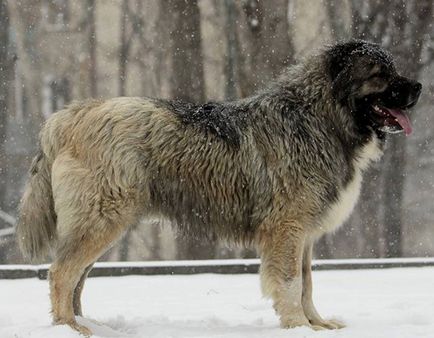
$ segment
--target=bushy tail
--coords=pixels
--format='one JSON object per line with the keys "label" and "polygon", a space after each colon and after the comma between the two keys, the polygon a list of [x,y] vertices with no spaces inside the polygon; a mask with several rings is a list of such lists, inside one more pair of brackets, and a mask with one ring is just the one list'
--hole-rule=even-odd
{"label": "bushy tail", "polygon": [[30,177],[20,204],[18,221],[16,227],[17,240],[21,251],[25,258],[34,261],[41,260],[46,257],[56,238],[56,215],[54,209],[54,204],[51,183],[51,165],[41,150],[38,155],[34,158],[30,171]]}

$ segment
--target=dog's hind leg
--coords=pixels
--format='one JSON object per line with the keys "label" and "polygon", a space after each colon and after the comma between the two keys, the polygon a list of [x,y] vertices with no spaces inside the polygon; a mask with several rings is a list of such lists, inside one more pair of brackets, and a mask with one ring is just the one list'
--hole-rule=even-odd
{"label": "dog's hind leg", "polygon": [[302,301],[304,312],[309,321],[312,325],[319,326],[328,329],[339,329],[345,327],[345,325],[335,320],[325,320],[320,316],[315,307],[313,303],[312,292],[312,275],[311,271],[312,249],[313,244],[311,240],[307,240],[304,248],[302,274],[303,278]]}
{"label": "dog's hind leg", "polygon": [[93,263],[118,236],[114,236],[108,229],[97,234],[91,231],[85,233],[81,233],[77,236],[68,238],[68,241],[63,241],[55,261],[50,268],[49,274],[50,286],[50,293],[52,308],[53,320],[54,324],[65,324],[85,335],[90,335],[92,331],[78,324],[75,319],[74,296],[75,291],[79,285],[81,279],[86,272],[87,267]]}
{"label": "dog's hind leg", "polygon": [[52,306],[53,323],[57,325],[68,325],[75,330],[86,336],[90,336],[92,333],[89,329],[77,323],[74,316],[72,300],[75,287],[80,277],[80,265],[75,262],[69,261],[58,260],[51,265],[49,273],[50,289],[50,295]]}
{"label": "dog's hind leg", "polygon": [[93,264],[90,264],[85,270],[80,279],[74,291],[73,300],[73,304],[74,314],[77,316],[82,316],[81,296],[86,278],[87,278],[88,274],[92,268]]}
{"label": "dog's hind leg", "polygon": [[264,295],[272,298],[274,308],[280,317],[281,326],[285,328],[291,328],[304,325],[311,326],[303,311],[302,302],[302,260],[305,235],[302,226],[294,222],[288,222],[269,227],[269,231],[264,232],[259,239],[261,254],[261,266],[260,271],[262,291]]}
{"label": "dog's hind leg", "polygon": [[[57,222],[58,241],[54,261],[50,269],[49,275],[53,320],[54,324],[66,324],[83,334],[90,335],[91,331],[86,327],[79,325],[76,321],[74,312],[79,310],[77,304],[87,268],[91,265],[100,257],[113,241],[119,238],[126,226],[135,222],[131,199],[127,201],[121,198],[114,200],[112,196],[104,196],[104,190],[110,187],[103,186],[92,171],[82,167],[81,163],[68,154],[62,154],[53,162],[52,177],[53,193]],[[74,310],[74,293],[76,294],[76,305]]]}

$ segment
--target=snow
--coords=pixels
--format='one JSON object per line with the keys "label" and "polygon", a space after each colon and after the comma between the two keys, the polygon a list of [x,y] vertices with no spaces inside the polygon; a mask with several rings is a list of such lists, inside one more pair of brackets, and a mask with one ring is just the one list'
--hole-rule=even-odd
{"label": "snow", "polygon": [[[314,295],[319,312],[328,318],[333,317],[346,322],[347,328],[336,331],[313,331],[305,327],[288,330],[280,329],[270,301],[261,298],[258,275],[218,275],[214,274],[186,275],[106,277],[90,278],[87,282],[83,296],[83,307],[87,319],[79,318],[79,322],[89,326],[97,337],[217,337],[221,338],[292,337],[350,337],[355,338],[378,337],[434,337],[434,296],[432,290],[434,275],[434,267],[366,270],[314,271]],[[50,326],[48,283],[37,279],[0,280],[0,338],[25,337],[39,338],[82,337],[65,326]]]}

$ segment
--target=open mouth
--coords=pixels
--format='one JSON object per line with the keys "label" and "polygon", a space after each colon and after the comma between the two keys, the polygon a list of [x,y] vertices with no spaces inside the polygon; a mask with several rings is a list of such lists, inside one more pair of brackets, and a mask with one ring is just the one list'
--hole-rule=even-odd
{"label": "open mouth", "polygon": [[406,112],[406,107],[402,109],[396,108],[388,108],[377,104],[373,104],[372,107],[377,116],[381,118],[385,131],[393,132],[397,132],[404,131],[406,137],[412,133],[412,127],[411,122]]}

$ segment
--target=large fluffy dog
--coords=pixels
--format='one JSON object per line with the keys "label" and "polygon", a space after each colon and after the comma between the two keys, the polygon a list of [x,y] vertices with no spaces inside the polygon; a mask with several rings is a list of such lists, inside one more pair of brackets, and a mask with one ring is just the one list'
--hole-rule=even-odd
{"label": "large fluffy dog", "polygon": [[51,248],[55,258],[49,273],[54,324],[67,324],[85,334],[91,334],[88,329],[77,324],[74,315],[81,315],[80,296],[86,276],[95,260],[121,235],[128,225],[138,222],[141,217],[161,216],[169,219],[187,234],[257,245],[261,258],[261,280],[264,293],[272,298],[282,326],[288,328],[302,325],[330,329],[342,327],[338,322],[324,320],[316,311],[312,301],[311,252],[313,240],[343,223],[353,208],[359,194],[363,170],[381,155],[386,132],[411,132],[411,125],[405,111],[417,102],[421,89],[420,83],[398,75],[391,56],[376,45],[360,40],[333,46],[287,70],[276,83],[257,95],[240,101],[199,105],[173,101],[144,98],[122,98],[73,104],[51,117],[41,132],[41,150],[32,165],[30,178],[22,201],[17,232],[23,254],[31,258],[41,257]]}

